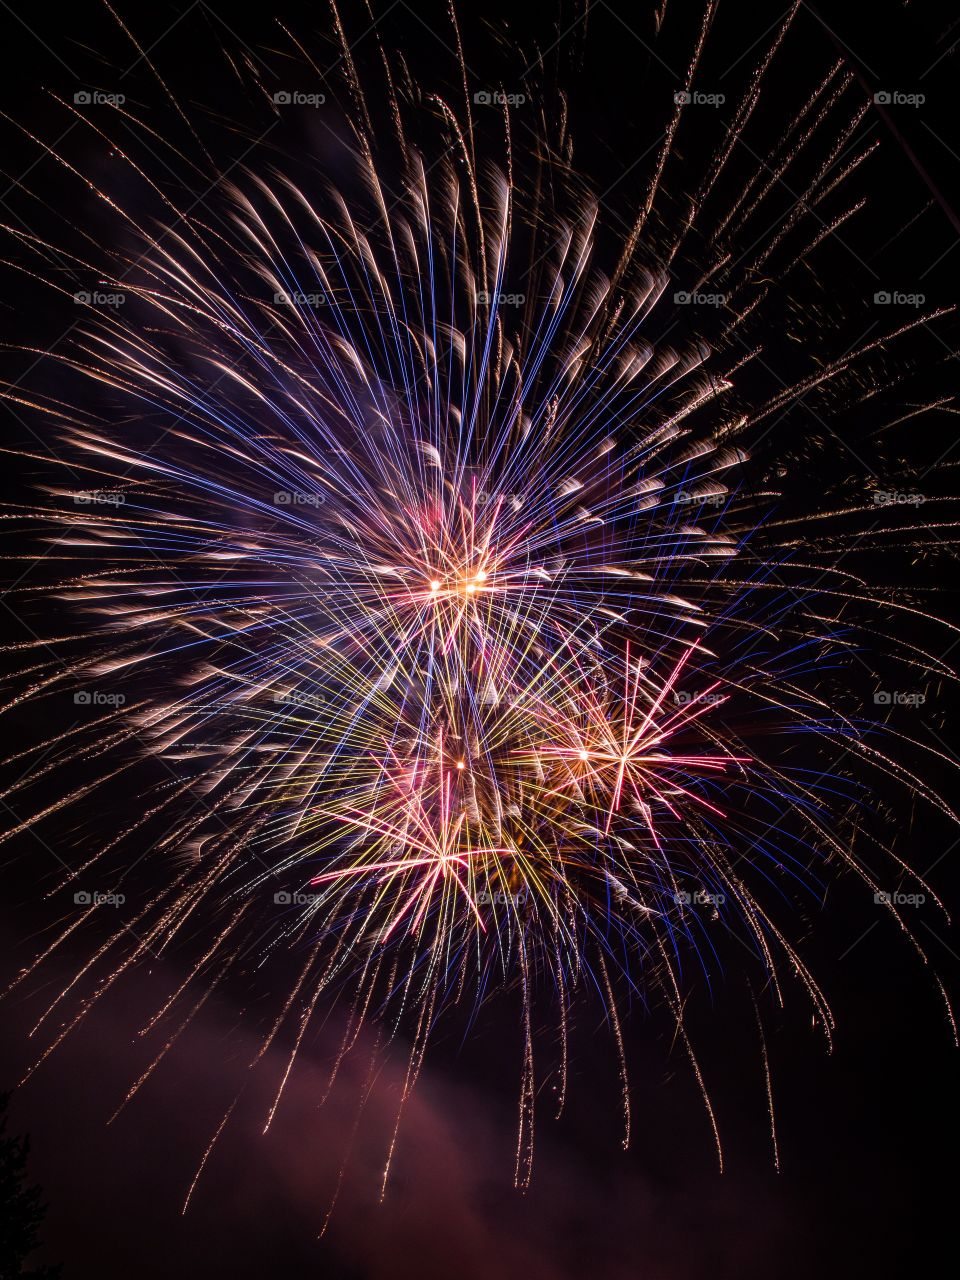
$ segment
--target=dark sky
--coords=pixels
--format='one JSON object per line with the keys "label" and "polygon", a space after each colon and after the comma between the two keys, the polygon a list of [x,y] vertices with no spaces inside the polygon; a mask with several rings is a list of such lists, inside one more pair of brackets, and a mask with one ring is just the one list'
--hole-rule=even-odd
{"label": "dark sky", "polygon": [[[259,1042],[238,1033],[229,999],[213,1003],[148,1087],[109,1128],[104,1124],[147,1059],[132,1037],[138,1003],[157,996],[148,979],[136,979],[72,1038],[16,1099],[12,1114],[34,1137],[32,1167],[47,1193],[49,1254],[66,1260],[70,1276],[233,1274],[252,1278],[266,1271],[411,1280],[448,1274],[570,1280],[584,1274],[669,1280],[711,1276],[897,1275],[937,1254],[954,1193],[946,1157],[955,1133],[954,1069],[935,1003],[915,976],[904,982],[882,962],[897,941],[888,936],[883,949],[864,944],[860,961],[837,965],[831,986],[843,992],[838,1051],[830,1059],[801,1027],[771,1037],[783,1170],[775,1174],[765,1138],[760,1072],[748,1026],[731,1022],[728,995],[699,1043],[710,1051],[710,1075],[726,1139],[727,1173],[719,1177],[702,1106],[680,1058],[668,1055],[663,1026],[643,1020],[630,1034],[636,1133],[630,1154],[620,1151],[615,1074],[596,1026],[577,1053],[570,1113],[559,1125],[542,1109],[532,1189],[522,1196],[509,1185],[515,1139],[515,1069],[486,1035],[461,1059],[442,1044],[407,1106],[387,1200],[377,1204],[385,1139],[392,1125],[403,1064],[395,1060],[378,1075],[358,1131],[327,1237],[317,1242],[367,1080],[368,1044],[360,1044],[323,1110],[316,1105],[339,1041],[334,1024],[318,1035],[299,1065],[268,1137],[261,1133],[271,1085],[286,1066],[278,1049],[253,1079],[198,1186],[186,1218],[179,1211],[199,1159]],[[3,1060],[21,1062],[24,1006],[6,1011]]]}
{"label": "dark sky", "polygon": [[[358,1280],[522,1280],[701,1280],[932,1275],[933,1259],[952,1250],[957,1058],[930,975],[895,929],[840,883],[808,936],[809,954],[839,1017],[836,1050],[827,1056],[798,998],[768,1028],[783,1170],[773,1169],[753,1011],[733,973],[691,1012],[721,1123],[728,1169],[720,1177],[702,1102],[662,1010],[635,1011],[626,1033],[634,1112],[632,1149],[621,1151],[616,1060],[598,1007],[581,1009],[574,1029],[571,1099],[560,1123],[540,1101],[533,1187],[523,1195],[511,1188],[521,1041],[513,999],[485,1014],[463,1048],[457,1026],[440,1035],[406,1111],[386,1202],[378,1204],[379,1178],[405,1061],[394,1055],[369,1082],[370,1041],[361,1040],[325,1107],[317,1105],[341,1032],[335,1016],[307,1043],[271,1131],[261,1134],[271,1082],[283,1071],[288,1047],[281,1036],[256,1077],[243,1071],[258,1045],[241,1022],[252,988],[224,984],[154,1078],[112,1126],[105,1122],[150,1058],[136,1035],[144,1008],[176,979],[160,970],[135,973],[13,1098],[13,1125],[33,1135],[32,1173],[49,1200],[44,1257],[64,1260],[64,1280],[110,1280],[114,1277],[312,1275]],[[812,86],[811,70],[843,55],[869,95],[888,86],[926,94],[925,110],[879,113],[869,125],[882,150],[874,176],[861,179],[872,203],[855,242],[881,288],[922,288],[935,302],[954,302],[958,283],[956,60],[950,6],[878,4],[865,17],[838,0],[803,8],[770,97],[772,131],[779,101]],[[674,86],[700,10],[692,0],[668,0],[672,26],[655,41],[651,5],[596,5],[585,36],[570,33],[576,10],[498,2],[462,13],[467,62],[508,86],[520,50],[547,49],[544,78],[569,92],[577,161],[600,191],[616,187],[604,209],[614,234],[629,222],[643,184],[618,177],[642,151],[650,131],[637,84]],[[305,4],[240,10],[218,3],[119,5],[189,115],[202,119],[222,161],[256,128],[256,107],[238,89],[223,52],[273,51],[283,44],[271,20],[279,15],[306,44],[331,53],[326,12]],[[129,46],[104,7],[82,0],[63,16],[15,2],[4,15],[3,112],[34,134],[54,139],[63,121],[44,91],[71,95],[81,85],[109,89],[132,61]],[[49,871],[29,837],[11,849],[4,900],[5,976],[25,963],[46,920],[33,885]],[[3,205],[45,227],[51,214],[8,188],[26,172],[48,202],[77,198],[32,141],[3,121]],[[743,13],[727,0],[700,83],[713,86],[755,55],[756,43],[786,9],[767,0]],[[31,1014],[73,969],[79,953],[0,1006],[1,1086],[12,1087],[33,1055],[25,1037]],[[447,29],[441,5],[398,5],[384,18],[387,43],[408,51],[412,69],[455,83],[430,33]],[[937,866],[936,885],[957,905],[952,829],[904,812],[897,840],[909,860]],[[42,342],[50,320],[35,292],[12,278],[0,303],[4,343]],[[826,276],[805,286],[842,310],[864,284],[841,248],[826,246]],[[182,124],[141,64],[123,82],[157,126],[177,131]],[[247,1087],[184,1216],[179,1211],[200,1155],[243,1081]],[[911,375],[957,384],[933,339],[910,350]],[[939,926],[930,950],[949,990],[957,994],[957,934]],[[315,139],[303,121],[290,121],[268,158],[295,156]],[[317,1240],[349,1145],[351,1153],[328,1232]],[[681,148],[693,184],[703,159],[695,137]],[[932,710],[939,742],[950,741],[945,706]],[[917,436],[918,465],[944,443]],[[344,18],[361,30],[364,10],[347,3]],[[108,160],[93,147],[85,159],[99,170]],[[911,218],[915,229],[886,243]],[[370,1093],[354,1133],[359,1098]]]}

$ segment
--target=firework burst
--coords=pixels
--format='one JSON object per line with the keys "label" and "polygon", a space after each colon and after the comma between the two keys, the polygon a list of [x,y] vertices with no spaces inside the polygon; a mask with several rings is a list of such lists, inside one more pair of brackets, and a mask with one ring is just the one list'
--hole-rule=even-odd
{"label": "firework burst", "polygon": [[[934,313],[850,351],[744,412],[734,397],[738,376],[761,349],[739,341],[758,302],[753,281],[774,262],[784,278],[855,211],[806,217],[840,181],[824,163],[786,222],[736,261],[718,242],[735,231],[749,241],[769,190],[760,172],[715,219],[701,278],[723,283],[727,317],[717,341],[658,339],[673,277],[733,146],[721,146],[689,213],[653,253],[649,242],[684,105],[678,100],[640,215],[611,274],[597,265],[598,210],[546,139],[518,178],[507,111],[502,170],[482,158],[470,111],[418,93],[410,104],[391,88],[392,140],[375,144],[360,82],[349,72],[357,112],[350,183],[307,185],[252,168],[220,188],[215,229],[164,201],[167,225],[148,232],[105,189],[96,191],[136,249],[71,263],[128,302],[81,325],[57,361],[112,408],[92,407],[88,389],[56,399],[10,387],[6,396],[56,437],[62,475],[45,480],[46,500],[17,512],[48,530],[47,562],[66,566],[49,591],[78,622],[16,647],[20,700],[87,692],[85,721],[13,755],[60,788],[5,833],[95,810],[116,788],[143,794],[142,808],[70,864],[53,894],[98,877],[119,893],[147,855],[152,890],[50,1006],[64,1016],[41,1061],[133,965],[171,952],[203,920],[204,947],[145,1032],[224,979],[252,950],[259,964],[292,951],[298,969],[257,1054],[293,1025],[291,1065],[318,1007],[348,1000],[350,1033],[376,1019],[409,1045],[408,1094],[440,1012],[516,984],[524,995],[519,1183],[531,1177],[535,1030],[545,1011],[561,1030],[560,1099],[564,1098],[568,1023],[580,988],[601,992],[620,1049],[628,1132],[629,1093],[616,995],[621,984],[658,993],[704,1086],[684,1020],[683,954],[709,964],[702,904],[745,944],[778,1001],[782,966],[800,980],[829,1039],[831,1010],[780,919],[777,898],[819,894],[824,863],[843,865],[878,887],[849,834],[869,781],[893,779],[945,813],[950,806],[861,725],[832,708],[816,674],[842,667],[859,641],[841,620],[847,604],[872,600],[870,585],[803,559],[773,490],[748,478],[749,441],[777,413]],[[851,82],[835,68],[792,119],[764,165],[777,172],[798,149],[838,146],[823,127],[827,104],[849,103],[847,178],[861,163]],[[762,78],[790,28],[787,15],[732,116],[742,135],[759,104]],[[781,744],[802,738],[824,751],[840,742],[854,765],[797,768]],[[422,111],[439,120],[448,148],[429,162],[410,140]],[[94,903],[47,945],[37,965],[93,923]],[[23,257],[52,247],[13,225]]]}

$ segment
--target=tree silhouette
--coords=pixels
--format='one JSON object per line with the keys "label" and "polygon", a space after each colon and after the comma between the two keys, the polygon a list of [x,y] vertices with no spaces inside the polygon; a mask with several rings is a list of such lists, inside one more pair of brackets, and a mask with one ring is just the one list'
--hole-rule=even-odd
{"label": "tree silhouette", "polygon": [[60,1274],[60,1266],[43,1265],[27,1269],[25,1260],[39,1245],[38,1233],[46,1212],[41,1187],[28,1185],[26,1181],[29,1140],[26,1136],[8,1136],[7,1131],[7,1110],[11,1094],[0,1092],[0,1280],[12,1280],[16,1277],[27,1277],[31,1280],[55,1280]]}

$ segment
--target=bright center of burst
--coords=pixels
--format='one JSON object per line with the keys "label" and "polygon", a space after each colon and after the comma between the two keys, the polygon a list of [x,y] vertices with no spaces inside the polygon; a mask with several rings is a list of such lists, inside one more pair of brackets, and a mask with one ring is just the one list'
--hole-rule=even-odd
{"label": "bright center of burst", "polygon": [[440,579],[435,578],[430,580],[429,585],[430,593],[435,597],[439,596],[442,591],[446,594],[462,592],[467,595],[472,595],[488,581],[489,576],[487,572],[481,569],[470,576],[454,579],[448,586]]}

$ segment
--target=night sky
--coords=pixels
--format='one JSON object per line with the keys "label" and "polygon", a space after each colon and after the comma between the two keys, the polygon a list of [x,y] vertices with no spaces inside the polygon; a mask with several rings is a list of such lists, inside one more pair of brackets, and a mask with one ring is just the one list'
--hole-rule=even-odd
{"label": "night sky", "polygon": [[[540,1096],[532,1188],[513,1189],[522,1034],[516,990],[484,1005],[471,1028],[456,1016],[440,1025],[404,1117],[386,1201],[378,1203],[385,1136],[391,1129],[406,1059],[398,1053],[370,1080],[368,1029],[323,1108],[317,1105],[343,1033],[340,1007],[317,1021],[268,1135],[262,1133],[272,1082],[285,1066],[290,1043],[282,1032],[257,1076],[245,1072],[260,1043],[249,1027],[268,995],[251,970],[225,980],[155,1076],[112,1125],[106,1123],[153,1054],[137,1036],[144,1014],[184,977],[175,954],[130,973],[11,1100],[11,1126],[32,1136],[31,1174],[49,1203],[38,1259],[63,1262],[64,1280],[122,1277],[312,1275],[357,1280],[575,1280],[737,1280],[949,1274],[955,1244],[958,1057],[931,971],[858,883],[838,875],[793,929],[838,1018],[835,1052],[828,1054],[797,994],[766,1023],[782,1170],[774,1169],[755,1015],[734,943],[722,940],[711,992],[693,980],[689,1019],[718,1115],[727,1165],[722,1177],[701,1097],[664,1008],[634,1000],[624,1026],[633,1108],[633,1143],[623,1152],[617,1057],[599,1002],[581,1004],[572,1029],[569,1103],[559,1123]],[[62,15],[45,6],[4,5],[0,135],[3,221],[55,236],[64,210],[96,240],[100,214],[35,141],[60,139],[66,117],[50,95],[71,99],[79,89],[123,92],[153,129],[193,146],[174,98],[223,173],[235,163],[292,170],[303,184],[338,174],[337,130],[294,110],[251,150],[270,119],[236,66],[251,59],[268,85],[313,91],[318,83],[277,24],[282,23],[327,68],[338,60],[326,7],[302,3],[241,8],[217,2],[103,5],[81,0]],[[864,128],[879,150],[852,183],[868,203],[854,226],[823,245],[812,269],[768,309],[770,366],[788,376],[797,357],[784,333],[796,310],[848,315],[850,345],[867,329],[864,298],[881,289],[922,292],[934,307],[956,302],[959,250],[956,18],[949,5],[824,2],[801,6],[767,97],[771,138],[783,133],[786,105],[804,97],[838,57],[857,74],[865,102],[886,89],[925,96],[922,106],[873,107]],[[659,36],[649,2],[592,4],[585,30],[579,5],[460,4],[465,59],[478,84],[537,87],[549,112],[567,95],[576,166],[602,196],[601,250],[612,260],[643,195],[647,151],[664,126],[649,108],[677,88],[703,13],[696,0],[669,0]],[[956,390],[959,325],[950,318],[889,355],[891,389],[853,414],[837,410],[840,435],[810,448],[801,406],[762,445],[761,458],[790,457],[783,507],[799,511],[826,474],[855,474],[890,406]],[[62,912],[43,899],[60,851],[136,814],[138,797],[118,792],[38,839],[27,832],[3,846],[3,983],[31,959]],[[20,348],[52,349],[69,320],[17,269],[23,251],[9,236],[1,253],[2,380],[14,383],[32,361]],[[444,5],[373,2],[379,34],[438,93],[459,91]],[[27,1035],[36,1014],[90,953],[78,942],[0,1004],[0,1088],[13,1088],[36,1055]],[[698,82],[706,92],[743,79],[786,6],[721,3]],[[904,802],[892,817],[894,848],[931,880],[949,908],[960,905],[956,827]],[[920,714],[904,708],[903,730],[943,756],[917,754],[929,782],[956,797],[950,691],[933,681]],[[959,622],[955,560],[946,532],[941,556],[864,555],[860,572],[938,590],[934,612]],[[956,439],[955,413],[882,445],[902,474],[921,475]],[[684,134],[671,180],[679,216],[723,130],[713,118],[701,138]],[[24,560],[8,575],[20,590],[3,598],[10,640],[65,625],[57,605],[22,603]],[[932,914],[917,929],[947,992],[960,992],[960,938]],[[361,77],[376,81],[379,60],[363,4],[343,0]],[[58,144],[102,183],[113,182],[109,143],[83,135]],[[55,731],[52,719],[25,706],[6,720],[10,742]],[[240,1087],[244,1091],[183,1216],[180,1209],[204,1150]],[[870,654],[841,678],[870,702],[885,659]],[[22,416],[3,410],[5,447],[43,449]],[[18,501],[32,489],[39,466],[2,467]],[[37,556],[36,529],[5,534],[7,555]],[[771,373],[748,370],[738,394],[758,401],[769,394]],[[206,199],[198,176],[168,171],[158,181]],[[129,24],[170,93],[133,49],[119,22]],[[41,562],[27,571],[38,585],[53,579]],[[284,981],[283,964],[271,968],[269,985]]]}

